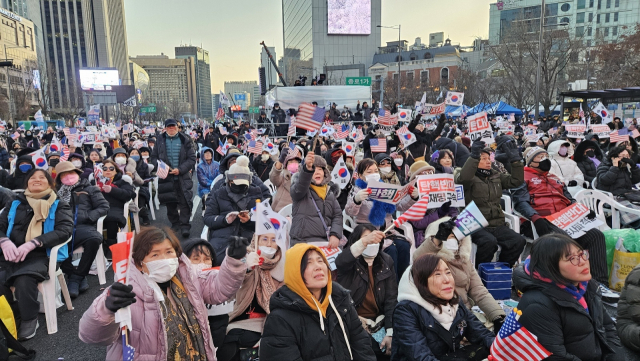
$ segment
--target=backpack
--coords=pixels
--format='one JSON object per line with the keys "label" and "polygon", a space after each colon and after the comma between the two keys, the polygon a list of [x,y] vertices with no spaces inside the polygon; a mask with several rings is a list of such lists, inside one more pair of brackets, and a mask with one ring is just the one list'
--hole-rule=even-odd
{"label": "backpack", "polygon": [[[44,227],[43,234],[50,232],[54,230],[55,222],[55,215],[59,201],[60,200],[55,200],[50,209],[49,214],[47,218],[44,223]],[[9,238],[14,224],[17,208],[21,202],[20,200],[14,200],[11,205],[10,210],[8,214],[8,228],[6,234]],[[58,252],[57,262],[62,262],[66,260],[69,256],[69,252],[68,247],[61,247]],[[51,248],[47,248],[47,257],[48,255],[50,258]]]}

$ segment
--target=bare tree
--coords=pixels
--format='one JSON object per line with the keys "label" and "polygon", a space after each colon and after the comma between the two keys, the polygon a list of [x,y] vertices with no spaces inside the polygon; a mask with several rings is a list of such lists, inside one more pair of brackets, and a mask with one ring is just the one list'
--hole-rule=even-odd
{"label": "bare tree", "polygon": [[640,23],[635,26],[636,27],[623,29],[623,33],[619,38],[618,42],[611,43],[601,42],[597,45],[591,55],[594,59],[592,74],[595,74],[596,80],[596,86],[601,89],[607,89],[634,86],[640,85]]}

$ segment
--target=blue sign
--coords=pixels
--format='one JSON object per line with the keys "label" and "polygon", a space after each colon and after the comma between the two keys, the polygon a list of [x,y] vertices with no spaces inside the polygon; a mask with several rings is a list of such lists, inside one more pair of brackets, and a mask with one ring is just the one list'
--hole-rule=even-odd
{"label": "blue sign", "polygon": [[246,94],[242,93],[244,94],[234,94],[234,100],[237,101],[246,101]]}

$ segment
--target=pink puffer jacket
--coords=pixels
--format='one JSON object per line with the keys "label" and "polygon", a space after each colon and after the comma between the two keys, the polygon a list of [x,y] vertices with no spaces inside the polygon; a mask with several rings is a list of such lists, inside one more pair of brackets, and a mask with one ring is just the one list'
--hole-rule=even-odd
{"label": "pink puffer jacket", "polygon": [[[219,272],[209,272],[208,278],[198,278],[190,263],[189,259],[183,254],[179,259],[179,265],[178,272],[193,307],[204,338],[207,360],[216,360],[215,350],[211,336],[205,304],[219,304],[235,297],[236,292],[240,288],[246,272],[246,264],[230,257],[225,257]],[[130,283],[136,296],[136,302],[131,305],[132,324],[133,328],[130,332],[130,343],[135,349],[135,360],[167,360],[167,338],[159,302],[155,302],[153,289],[148,285],[141,272],[131,262]],[[79,326],[79,337],[84,343],[108,346],[106,360],[122,360],[122,346],[119,325],[115,323],[115,314],[105,307],[105,300],[107,296],[108,288],[96,299],[82,317]]]}

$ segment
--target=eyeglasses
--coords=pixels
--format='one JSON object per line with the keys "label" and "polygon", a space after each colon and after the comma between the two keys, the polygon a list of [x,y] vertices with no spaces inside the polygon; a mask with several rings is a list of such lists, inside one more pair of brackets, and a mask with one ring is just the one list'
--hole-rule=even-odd
{"label": "eyeglasses", "polygon": [[115,171],[115,167],[111,166],[112,167],[103,167],[102,170],[105,171]]}
{"label": "eyeglasses", "polygon": [[579,266],[581,257],[584,261],[589,261],[589,254],[588,250],[584,250],[579,253],[568,258],[567,261],[568,261],[575,266]]}

